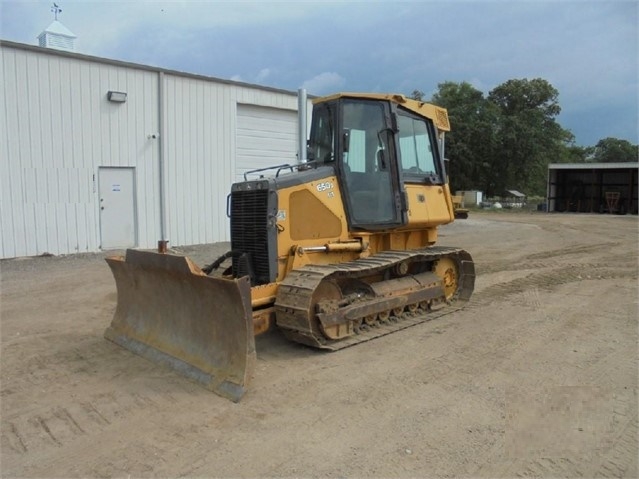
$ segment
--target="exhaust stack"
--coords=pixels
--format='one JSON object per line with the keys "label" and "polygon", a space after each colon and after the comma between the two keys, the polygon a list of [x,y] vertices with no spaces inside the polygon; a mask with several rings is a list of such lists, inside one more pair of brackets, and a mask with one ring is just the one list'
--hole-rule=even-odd
{"label": "exhaust stack", "polygon": [[298,161],[301,165],[307,163],[307,92],[303,87],[298,90]]}

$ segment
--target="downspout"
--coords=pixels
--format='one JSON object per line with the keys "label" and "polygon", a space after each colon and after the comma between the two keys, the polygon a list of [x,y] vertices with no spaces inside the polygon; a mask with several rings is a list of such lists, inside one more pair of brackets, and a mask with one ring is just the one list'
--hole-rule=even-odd
{"label": "downspout", "polygon": [[164,72],[160,71],[158,74],[158,108],[159,120],[158,124],[159,134],[158,154],[159,160],[159,191],[160,223],[160,239],[158,242],[158,253],[166,253],[168,248],[167,229],[166,200],[166,179],[165,162],[166,140],[165,130],[164,107]]}
{"label": "downspout", "polygon": [[304,164],[307,162],[307,92],[303,87],[298,90],[298,164]]}

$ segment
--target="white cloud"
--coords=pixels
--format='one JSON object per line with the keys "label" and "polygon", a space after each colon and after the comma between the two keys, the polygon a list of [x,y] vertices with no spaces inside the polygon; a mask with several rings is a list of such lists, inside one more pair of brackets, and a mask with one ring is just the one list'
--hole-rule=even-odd
{"label": "white cloud", "polygon": [[310,79],[303,82],[302,87],[307,90],[310,94],[318,95],[335,92],[336,91],[343,87],[346,81],[342,76],[335,72],[323,72]]}
{"label": "white cloud", "polygon": [[271,73],[270,69],[269,68],[265,68],[261,70],[260,71],[255,78],[255,83],[262,83]]}

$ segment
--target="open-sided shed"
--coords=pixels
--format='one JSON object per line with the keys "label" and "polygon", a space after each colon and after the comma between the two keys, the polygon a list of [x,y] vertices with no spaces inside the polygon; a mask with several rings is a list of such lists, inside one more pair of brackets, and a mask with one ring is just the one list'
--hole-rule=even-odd
{"label": "open-sided shed", "polygon": [[525,194],[516,190],[506,190],[502,196],[502,206],[506,208],[519,208],[523,207],[526,203],[527,198]]}
{"label": "open-sided shed", "polygon": [[639,161],[630,163],[582,163],[550,164],[548,171],[547,202],[549,212],[587,212],[614,213],[623,214],[627,213],[638,214],[638,183]]}

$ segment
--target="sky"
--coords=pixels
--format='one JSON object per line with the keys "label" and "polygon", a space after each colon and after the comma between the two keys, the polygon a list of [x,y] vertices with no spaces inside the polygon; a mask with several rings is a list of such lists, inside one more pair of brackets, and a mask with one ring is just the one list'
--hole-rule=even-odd
{"label": "sky", "polygon": [[[599,140],[610,136],[639,144],[639,2],[635,0],[542,0],[334,1],[225,1],[203,0],[161,1],[59,0],[59,20],[77,36],[75,50],[79,53],[290,90],[305,87],[309,94],[321,95],[344,91],[410,93],[415,89],[423,91],[429,99],[442,81],[468,82],[486,95],[495,87],[511,79],[544,78],[559,91],[559,123],[574,134],[577,146],[594,146]],[[0,0],[0,39],[36,45],[38,36],[53,20],[52,1],[28,0]]]}

